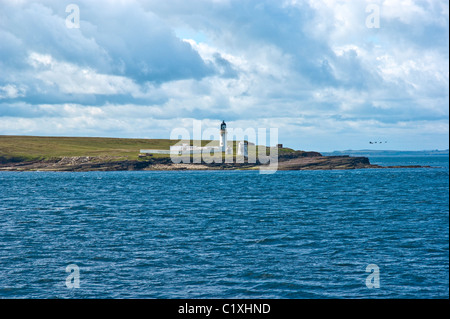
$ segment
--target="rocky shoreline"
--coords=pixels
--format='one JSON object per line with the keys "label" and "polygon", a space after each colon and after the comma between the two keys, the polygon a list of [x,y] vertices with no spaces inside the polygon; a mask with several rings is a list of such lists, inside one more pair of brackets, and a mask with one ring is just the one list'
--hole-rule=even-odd
{"label": "rocky shoreline", "polygon": [[[95,157],[83,156],[78,156],[74,157],[65,157],[48,160],[43,160],[16,162],[0,162],[0,171],[74,171],[78,172],[97,171],[135,171],[158,170],[162,171],[175,170],[253,170],[265,166],[260,163],[190,163],[182,163],[176,164],[172,162],[170,158],[152,158],[141,160],[124,160],[109,156],[99,156]],[[278,161],[278,170],[339,170],[371,168],[409,168],[430,167],[428,166],[382,166],[371,164],[367,157],[333,156],[323,156],[319,153],[315,152],[305,152],[301,156],[283,155],[279,156]]]}

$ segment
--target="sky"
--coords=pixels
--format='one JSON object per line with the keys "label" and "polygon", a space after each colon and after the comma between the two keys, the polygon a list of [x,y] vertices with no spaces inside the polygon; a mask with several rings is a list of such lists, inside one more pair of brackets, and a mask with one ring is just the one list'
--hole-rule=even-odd
{"label": "sky", "polygon": [[175,128],[185,128],[191,131],[195,120],[204,128],[217,128],[224,119],[229,128],[256,129],[278,129],[278,143],[296,149],[314,151],[373,149],[418,150],[449,149],[449,4],[447,0],[370,0],[259,0],[178,0],[44,1],[0,0],[0,135],[81,136],[143,138],[169,138]]}

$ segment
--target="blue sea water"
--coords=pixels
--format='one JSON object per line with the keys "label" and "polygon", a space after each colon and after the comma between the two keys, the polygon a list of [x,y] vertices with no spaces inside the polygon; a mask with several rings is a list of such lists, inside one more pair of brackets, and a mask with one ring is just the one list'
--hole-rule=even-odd
{"label": "blue sea water", "polygon": [[[0,298],[449,298],[449,156],[423,157],[385,157],[370,158],[372,163],[384,165],[431,165],[437,168],[337,170],[331,171],[279,171],[271,176],[252,171],[236,171],[50,172],[0,172]],[[68,289],[66,267],[72,263],[79,267],[79,288]],[[373,263],[379,267],[379,288],[368,289],[366,267]]]}

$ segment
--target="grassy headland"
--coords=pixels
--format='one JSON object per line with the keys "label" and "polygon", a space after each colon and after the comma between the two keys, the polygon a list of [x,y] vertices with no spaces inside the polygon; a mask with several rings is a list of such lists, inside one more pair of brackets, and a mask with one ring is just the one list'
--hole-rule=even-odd
{"label": "grassy headland", "polygon": [[89,137],[49,137],[27,136],[3,136],[0,136],[0,161],[9,161],[16,162],[42,160],[51,160],[66,157],[82,156],[101,157],[106,156],[126,160],[136,159],[140,149],[146,148],[159,149],[167,149],[178,141],[163,139],[145,139],[111,138]]}
{"label": "grassy headland", "polygon": [[[41,161],[59,159],[63,157],[90,156],[88,157],[106,157],[115,158],[123,160],[137,160],[140,149],[156,149],[169,150],[170,146],[176,144],[180,140],[160,139],[113,138],[93,137],[50,137],[28,136],[14,136],[0,135],[0,162],[17,162],[43,160]],[[279,149],[279,154],[290,154],[293,152],[300,152],[287,148]],[[213,142],[206,140],[201,141],[202,146],[209,144],[214,145],[219,143],[217,141]],[[169,155],[159,154],[154,154],[153,157],[170,157]],[[234,153],[236,153],[236,143],[233,142]],[[192,145],[193,141],[184,141]]]}
{"label": "grassy headland", "polygon": [[[234,155],[222,155],[223,161],[212,163],[198,162],[174,163],[169,154],[151,154],[147,156],[139,156],[141,149],[163,149],[167,150],[180,140],[158,139],[115,138],[87,137],[49,137],[27,136],[10,136],[0,135],[0,170],[19,171],[40,170],[63,171],[152,170],[213,169],[256,169],[263,163],[257,162],[236,163]],[[298,170],[380,168],[380,166],[372,165],[366,157],[326,156],[316,152],[308,152],[286,148],[279,148],[277,157],[279,170]],[[217,145],[219,141],[202,141],[201,145]],[[253,158],[254,152],[258,152],[260,146],[255,149],[249,148],[249,158]],[[236,142],[229,141],[232,146],[236,155]],[[270,149],[266,147],[266,154],[270,155]],[[194,141],[183,141],[192,145]],[[198,153],[191,156],[202,156]],[[232,161],[225,161],[226,157]]]}

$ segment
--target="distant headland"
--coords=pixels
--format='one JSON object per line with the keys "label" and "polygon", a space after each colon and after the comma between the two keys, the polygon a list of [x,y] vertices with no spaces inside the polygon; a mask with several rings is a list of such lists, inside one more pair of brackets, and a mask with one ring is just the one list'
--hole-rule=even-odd
{"label": "distant headland", "polygon": [[431,150],[411,151],[389,150],[382,150],[364,149],[362,150],[347,150],[343,151],[323,152],[322,154],[326,156],[337,156],[341,155],[360,156],[372,157],[385,156],[449,156],[449,149],[443,150],[437,150],[439,149]]}
{"label": "distant headland", "polygon": [[[174,163],[168,154],[140,154],[141,149],[168,149],[180,141],[167,139],[104,138],[96,137],[49,137],[27,136],[15,136],[1,135],[0,140],[0,171],[112,171],[135,170],[253,170],[265,166],[262,162],[250,163],[246,161],[240,163],[223,161],[219,163],[209,163],[192,161],[188,163]],[[381,166],[371,164],[367,157],[343,155],[324,156],[320,152],[296,150],[278,145],[278,170],[326,170],[343,169],[417,167],[422,166]],[[235,150],[240,146],[234,141],[228,141],[229,147]],[[210,145],[215,141],[201,141],[202,145]],[[194,141],[187,141],[191,146]]]}

